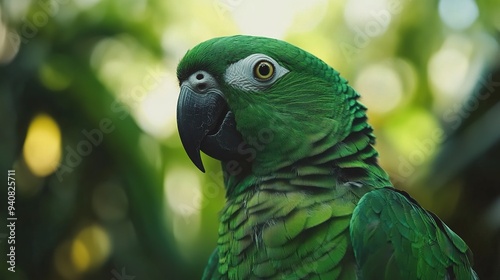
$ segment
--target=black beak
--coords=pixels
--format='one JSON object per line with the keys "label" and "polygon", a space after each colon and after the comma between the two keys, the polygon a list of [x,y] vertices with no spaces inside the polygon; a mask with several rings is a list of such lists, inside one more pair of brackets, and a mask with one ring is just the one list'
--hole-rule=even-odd
{"label": "black beak", "polygon": [[216,81],[211,75],[204,71],[198,71],[190,76],[187,80],[182,83],[177,108],[177,121],[180,138],[186,152],[193,163],[203,172],[205,171],[200,155],[200,149],[210,156],[220,160],[226,160],[238,157],[238,145],[243,142],[242,137],[236,129],[236,125],[234,115],[230,110]]}

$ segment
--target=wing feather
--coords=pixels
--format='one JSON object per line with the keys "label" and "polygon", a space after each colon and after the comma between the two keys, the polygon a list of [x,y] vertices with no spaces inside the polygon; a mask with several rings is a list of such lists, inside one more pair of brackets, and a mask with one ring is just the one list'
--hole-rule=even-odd
{"label": "wing feather", "polygon": [[358,276],[362,279],[478,279],[472,268],[472,255],[465,242],[433,214],[424,209],[406,193],[392,188],[383,188],[369,192],[361,198],[358,205],[355,209],[350,224],[350,233],[358,269]]}

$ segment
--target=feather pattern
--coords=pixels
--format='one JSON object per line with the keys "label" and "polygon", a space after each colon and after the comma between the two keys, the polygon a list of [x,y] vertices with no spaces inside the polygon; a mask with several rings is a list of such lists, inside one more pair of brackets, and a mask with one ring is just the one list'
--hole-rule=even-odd
{"label": "feather pattern", "polygon": [[[386,173],[378,164],[373,131],[367,120],[365,106],[358,102],[359,95],[335,70],[313,55],[287,43],[273,39],[247,36],[232,36],[212,39],[199,45],[188,52],[179,65],[177,73],[181,82],[197,71],[204,71],[214,77],[235,119],[236,127],[244,142],[237,148],[243,158],[222,162],[227,202],[221,213],[217,247],[210,259],[202,279],[478,279],[472,268],[472,256],[466,244],[438,218],[418,205],[409,195],[393,188]],[[269,83],[250,87],[239,85],[237,81],[249,81],[250,76],[238,77],[239,73],[253,74],[253,69],[239,69],[252,63],[240,63],[256,56],[269,58],[269,63],[277,64],[275,69],[287,69]],[[239,70],[231,72],[231,84],[223,79],[228,68]],[[225,167],[236,164],[239,169],[238,173]],[[251,80],[252,85],[259,80]],[[261,138],[263,131],[267,137]]]}
{"label": "feather pattern", "polygon": [[353,214],[350,227],[350,233],[355,256],[358,263],[360,278],[368,279],[374,275],[385,275],[381,279],[479,279],[471,267],[472,253],[463,240],[454,233],[438,218],[433,214],[425,210],[414,200],[405,193],[391,188],[383,188],[369,192],[362,197]]}

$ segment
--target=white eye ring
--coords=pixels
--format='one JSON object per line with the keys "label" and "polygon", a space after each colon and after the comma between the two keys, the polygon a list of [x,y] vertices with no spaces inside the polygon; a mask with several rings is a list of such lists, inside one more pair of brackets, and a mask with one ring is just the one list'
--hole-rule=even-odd
{"label": "white eye ring", "polygon": [[[270,57],[264,54],[257,53],[248,56],[230,65],[226,70],[224,76],[225,82],[236,88],[246,91],[261,91],[269,87],[277,81],[282,76],[289,72],[289,70],[283,67]],[[257,72],[260,69],[257,69],[261,63],[263,63],[270,67],[270,73],[265,73],[270,75],[263,75],[259,76]]]}

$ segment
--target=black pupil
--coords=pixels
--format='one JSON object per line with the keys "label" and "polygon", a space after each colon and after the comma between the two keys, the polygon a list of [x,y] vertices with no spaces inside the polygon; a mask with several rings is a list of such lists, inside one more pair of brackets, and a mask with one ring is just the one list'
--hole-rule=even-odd
{"label": "black pupil", "polygon": [[270,74],[271,70],[269,65],[266,63],[260,63],[258,69],[259,74],[264,77],[266,77]]}

